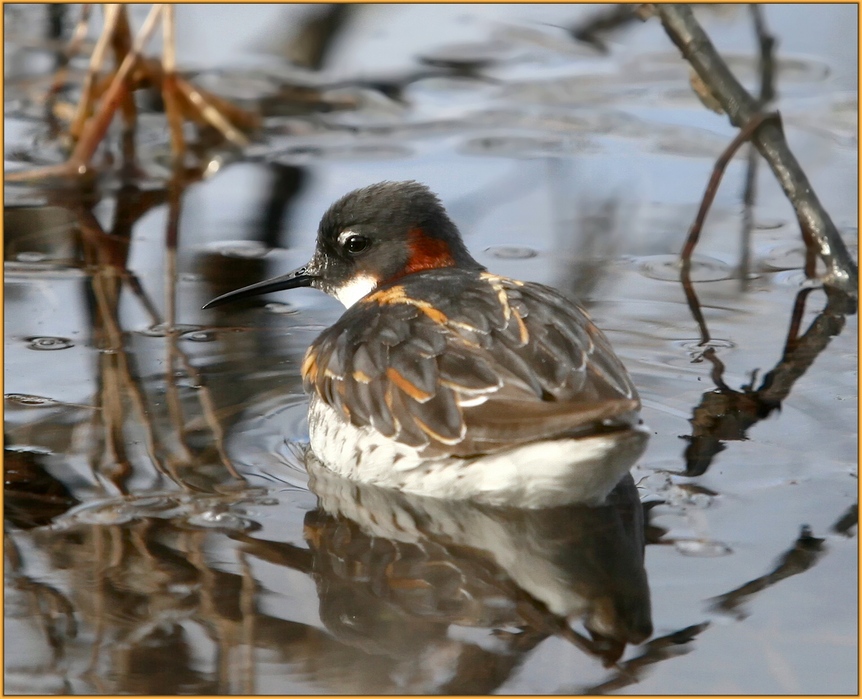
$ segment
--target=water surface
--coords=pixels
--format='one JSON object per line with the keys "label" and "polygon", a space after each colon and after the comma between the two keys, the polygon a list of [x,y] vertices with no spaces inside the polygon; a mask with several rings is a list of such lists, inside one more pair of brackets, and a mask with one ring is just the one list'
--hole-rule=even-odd
{"label": "water surface", "polygon": [[[142,116],[140,142],[146,176],[124,187],[107,177],[91,206],[65,191],[7,185],[5,216],[5,528],[6,692],[39,693],[855,693],[857,689],[857,317],[844,301],[804,278],[804,250],[793,214],[767,167],[759,166],[748,273],[739,273],[746,149],[731,163],[697,250],[692,277],[712,339],[703,346],[678,278],[676,259],[716,157],[734,135],[725,118],[704,109],[687,86],[688,72],[655,20],[610,35],[607,55],[576,42],[564,31],[595,9],[566,6],[359,6],[346,20],[320,72],[297,71],[279,55],[310,8],[180,6],[181,64],[204,69],[195,79],[265,113],[263,136],[244,153],[214,152],[211,176],[173,196],[166,186],[167,134],[159,113]],[[299,367],[309,342],[341,314],[338,302],[304,289],[208,311],[200,306],[219,293],[296,267],[309,257],[321,212],[347,190],[383,179],[419,179],[440,195],[477,259],[497,273],[551,284],[580,301],[606,332],[635,379],[651,436],[646,453],[604,507],[523,512],[432,501],[346,484],[308,466],[302,450],[307,433]],[[766,6],[766,19],[779,40],[779,104],[789,142],[847,243],[857,256],[856,7]],[[57,160],[36,101],[53,54],[41,45],[42,7],[7,7],[6,168]],[[741,8],[703,12],[702,21],[743,81],[754,87],[757,65],[748,13]],[[324,88],[310,104],[288,98],[296,84]],[[171,218],[180,222],[175,255],[165,240]]]}

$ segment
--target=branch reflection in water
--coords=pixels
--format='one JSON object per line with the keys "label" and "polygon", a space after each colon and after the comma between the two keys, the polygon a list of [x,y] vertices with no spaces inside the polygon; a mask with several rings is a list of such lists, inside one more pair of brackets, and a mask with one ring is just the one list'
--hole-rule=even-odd
{"label": "branch reflection in water", "polygon": [[705,474],[716,455],[726,448],[725,442],[745,440],[749,429],[781,407],[782,402],[788,397],[795,382],[802,377],[833,338],[840,334],[846,322],[846,316],[856,314],[856,300],[841,291],[823,288],[828,302],[800,337],[799,331],[807,299],[813,288],[804,288],[797,295],[781,359],[774,368],[765,374],[759,387],[755,388],[757,370],[752,373],[751,383],[736,391],[726,384],[723,378],[724,366],[713,348],[706,349],[702,356],[713,365],[712,378],[716,388],[704,393],[700,404],[695,407],[691,418],[692,434],[686,437],[689,443],[685,450],[686,476],[695,477]]}

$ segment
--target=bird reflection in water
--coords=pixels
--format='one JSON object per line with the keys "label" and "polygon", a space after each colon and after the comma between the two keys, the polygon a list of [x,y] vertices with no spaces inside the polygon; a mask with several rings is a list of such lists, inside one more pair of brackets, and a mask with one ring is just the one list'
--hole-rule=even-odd
{"label": "bird reflection in water", "polygon": [[[246,554],[302,571],[314,579],[318,592],[320,617],[337,643],[307,658],[310,673],[327,668],[325,680],[332,691],[486,693],[499,688],[539,642],[558,635],[611,666],[621,657],[626,645],[640,643],[652,634],[649,592],[645,570],[642,507],[631,475],[626,475],[599,507],[571,505],[545,509],[513,509],[411,495],[345,480],[324,467],[309,453],[308,466],[320,506],[305,516],[304,535],[309,548],[243,536]],[[470,632],[451,634],[452,627],[492,630],[492,644],[460,640]],[[583,633],[570,626],[580,621]]]}

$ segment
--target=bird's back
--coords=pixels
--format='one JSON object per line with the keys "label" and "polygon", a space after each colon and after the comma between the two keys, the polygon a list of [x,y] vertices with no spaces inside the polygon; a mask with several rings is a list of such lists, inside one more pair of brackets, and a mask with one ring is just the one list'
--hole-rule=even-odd
{"label": "bird's back", "polygon": [[634,425],[640,405],[634,385],[602,333],[581,309],[549,287],[472,270],[449,268],[413,273],[382,286],[348,309],[337,323],[322,333],[309,349],[302,370],[306,390],[355,427],[372,427],[385,437],[416,449],[425,457],[486,455],[522,443],[562,436],[573,436]]}

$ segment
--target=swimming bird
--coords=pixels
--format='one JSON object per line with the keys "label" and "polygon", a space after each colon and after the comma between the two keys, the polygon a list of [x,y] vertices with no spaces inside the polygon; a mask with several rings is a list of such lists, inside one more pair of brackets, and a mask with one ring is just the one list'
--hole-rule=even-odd
{"label": "swimming bird", "polygon": [[470,255],[456,226],[435,194],[419,182],[380,182],[346,194],[329,208],[320,221],[315,251],[309,263],[288,274],[229,292],[209,302],[204,309],[260,294],[300,287],[314,287],[340,300],[347,311],[310,345],[301,368],[304,388],[310,397],[308,417],[310,449],[328,468],[348,479],[425,495],[526,507],[544,507],[573,502],[601,501],[644,450],[646,432],[638,428],[640,400],[628,373],[606,338],[582,309],[550,286],[494,275]]}

